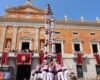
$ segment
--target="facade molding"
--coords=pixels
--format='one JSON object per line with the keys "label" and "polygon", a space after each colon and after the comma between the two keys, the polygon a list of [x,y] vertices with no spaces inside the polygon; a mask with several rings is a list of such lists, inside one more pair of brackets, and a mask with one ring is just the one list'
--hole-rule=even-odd
{"label": "facade molding", "polygon": [[[74,54],[74,52],[72,53],[64,53],[62,56],[63,59],[69,59],[67,58],[72,59],[76,58]],[[84,58],[95,59],[94,55],[91,53],[84,53],[83,59]]]}
{"label": "facade molding", "polygon": [[71,25],[67,24],[66,25],[64,24],[65,25],[58,24],[60,25],[56,24],[55,27],[56,28],[61,28],[74,29],[78,29],[87,30],[85,29],[92,30],[100,30],[100,26],[89,26],[85,25],[85,26],[78,25],[70,24]]}
{"label": "facade molding", "polygon": [[36,23],[32,22],[34,23],[22,22],[0,22],[0,25],[5,26],[5,25],[8,26],[18,26],[31,27],[29,26],[36,27],[40,27],[45,26],[44,23]]}
{"label": "facade molding", "polygon": [[[25,20],[20,21],[16,20],[0,20],[0,25],[5,26],[5,25],[10,26],[25,26],[23,27],[27,26],[26,27],[30,26],[39,27],[45,27],[45,21],[43,20],[37,20],[29,21],[31,20],[27,21],[23,21]],[[96,25],[92,25],[94,24],[92,23],[88,24],[90,25],[86,24],[84,25],[83,23],[82,25],[77,23],[78,24],[73,23],[69,23],[63,24],[61,23],[59,24],[55,22],[55,27],[53,28],[62,28],[75,29],[89,29],[93,30],[91,29],[96,30],[100,30],[100,24],[98,23],[94,23]]]}

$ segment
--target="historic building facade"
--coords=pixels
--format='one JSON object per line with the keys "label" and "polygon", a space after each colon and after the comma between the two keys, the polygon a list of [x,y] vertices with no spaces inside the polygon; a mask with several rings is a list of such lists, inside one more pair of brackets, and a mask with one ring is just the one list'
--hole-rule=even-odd
{"label": "historic building facade", "polygon": [[[61,53],[62,55],[62,61],[65,66],[69,69],[73,69],[78,77],[82,76],[85,77],[96,77],[98,73],[99,75],[100,73],[100,50],[100,21],[98,20],[94,22],[87,22],[82,19],[78,21],[69,20],[65,17],[64,19],[55,19],[55,23],[54,28],[55,31],[59,32],[59,34],[55,34],[54,39],[55,37],[55,43],[56,53]],[[18,64],[16,62],[16,54],[25,50],[29,50],[31,55],[31,53],[33,53],[32,56],[31,64],[30,64],[32,69],[34,67],[39,63],[39,52],[42,50],[44,50],[45,32],[45,18],[46,18],[45,14],[46,10],[42,10],[34,7],[29,0],[24,5],[16,7],[11,7],[6,8],[6,12],[4,16],[2,17],[0,17],[0,58],[2,59],[3,54],[1,53],[6,52],[8,52],[8,59],[7,64],[9,65],[13,63],[16,68]],[[83,55],[77,55],[77,53],[81,53]],[[93,55],[97,52],[97,56]],[[99,59],[98,57],[99,55]]]}

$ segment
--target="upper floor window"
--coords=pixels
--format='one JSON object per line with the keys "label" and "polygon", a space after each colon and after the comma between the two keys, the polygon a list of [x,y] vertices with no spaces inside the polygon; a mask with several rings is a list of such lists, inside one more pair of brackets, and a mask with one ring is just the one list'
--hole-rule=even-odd
{"label": "upper floor window", "polygon": [[78,39],[79,38],[74,38],[72,41],[72,50],[75,52],[79,51],[83,51],[82,46],[82,40]]}
{"label": "upper floor window", "polygon": [[98,49],[99,51],[98,47],[98,43],[93,43],[91,44],[92,52],[93,53],[98,53],[99,52]]}
{"label": "upper floor window", "polygon": [[80,43],[75,43],[73,44],[74,46],[74,51],[80,51]]}
{"label": "upper floor window", "polygon": [[75,35],[79,35],[79,32],[74,32],[71,34]]}
{"label": "upper floor window", "polygon": [[93,36],[97,34],[95,32],[91,32],[90,35]]}
{"label": "upper floor window", "polygon": [[61,53],[62,51],[61,47],[61,43],[55,43],[55,52],[57,53]]}

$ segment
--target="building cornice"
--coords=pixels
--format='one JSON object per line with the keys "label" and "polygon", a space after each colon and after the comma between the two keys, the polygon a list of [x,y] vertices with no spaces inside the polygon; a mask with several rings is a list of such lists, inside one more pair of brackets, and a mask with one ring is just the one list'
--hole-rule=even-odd
{"label": "building cornice", "polygon": [[[96,27],[100,28],[100,23],[95,22],[97,21],[93,22],[84,22],[71,20],[69,21],[65,21],[62,19],[55,19],[55,24],[57,28],[58,26],[57,25],[61,26],[62,27],[68,27],[68,25],[70,29],[70,26],[74,26],[81,27],[82,26],[84,27],[87,26],[85,27],[89,26],[87,27],[91,29],[91,27],[92,27],[96,28],[94,27],[98,28]],[[16,23],[20,24],[25,23],[31,25],[31,24],[35,24],[39,23],[40,24],[45,25],[44,22],[45,24],[45,19],[32,19],[18,18],[10,18],[2,16],[1,18],[0,16],[0,23],[4,23],[2,24],[7,23]],[[43,27],[43,26],[42,25],[42,27]]]}
{"label": "building cornice", "polygon": [[27,19],[23,18],[16,18],[4,17],[0,17],[0,22],[25,22],[29,23],[33,22],[37,22],[42,23],[46,21],[43,19],[29,19],[25,18]]}
{"label": "building cornice", "polygon": [[82,22],[79,20],[80,21],[76,20],[70,20],[66,21],[62,19],[57,19],[54,21],[58,24],[65,25],[73,25],[86,26],[100,26],[100,23],[96,22],[95,20],[94,22],[86,21]]}

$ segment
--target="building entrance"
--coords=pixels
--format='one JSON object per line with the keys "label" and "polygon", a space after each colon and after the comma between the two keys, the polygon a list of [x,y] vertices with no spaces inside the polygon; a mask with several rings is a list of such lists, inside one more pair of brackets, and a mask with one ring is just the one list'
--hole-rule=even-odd
{"label": "building entrance", "polygon": [[17,68],[17,73],[16,80],[29,80],[30,79],[31,69],[31,65],[18,65]]}
{"label": "building entrance", "polygon": [[29,49],[30,44],[28,43],[30,42],[22,42],[22,50]]}

